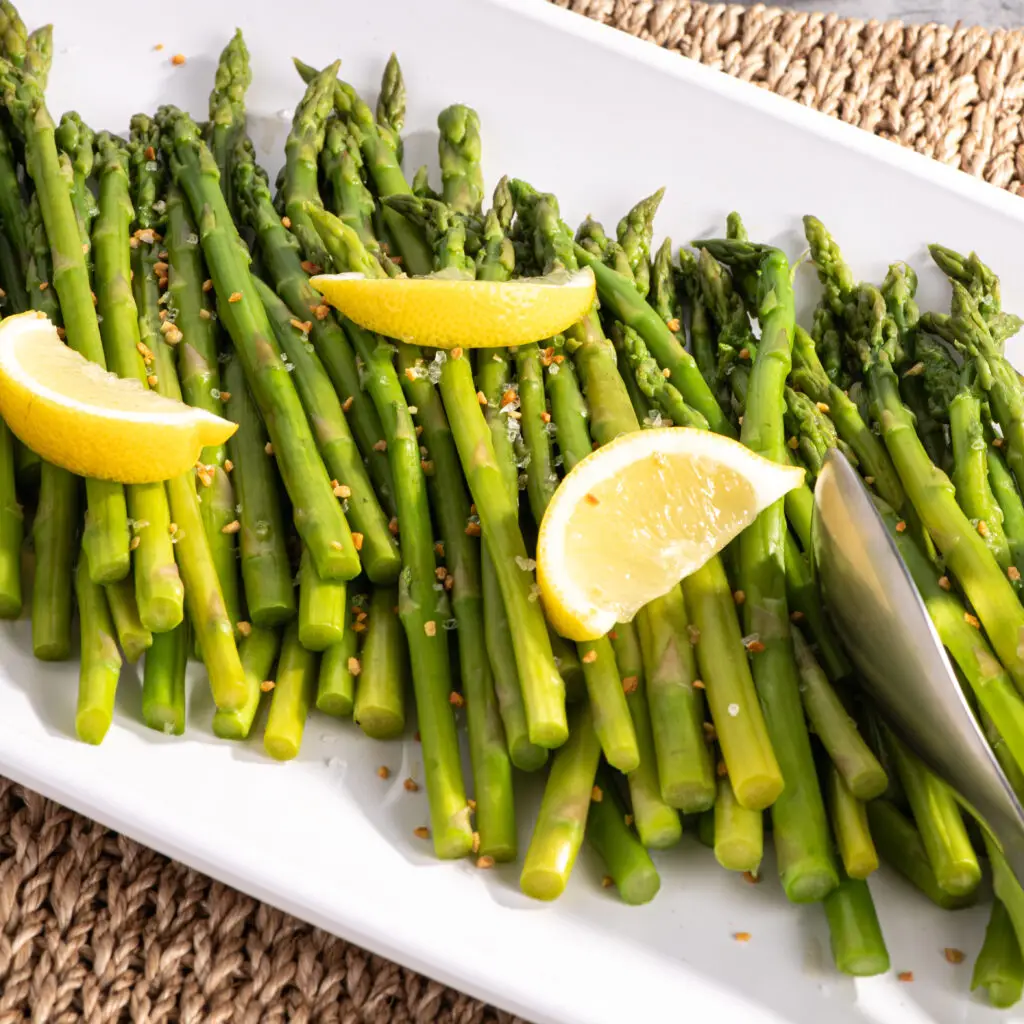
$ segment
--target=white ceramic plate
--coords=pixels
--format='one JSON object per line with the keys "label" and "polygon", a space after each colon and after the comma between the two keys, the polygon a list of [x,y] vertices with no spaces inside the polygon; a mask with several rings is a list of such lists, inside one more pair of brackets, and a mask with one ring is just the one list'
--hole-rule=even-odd
{"label": "white ceramic plate", "polygon": [[[709,853],[690,842],[657,857],[664,888],[651,906],[628,909],[599,885],[601,870],[585,850],[566,896],[554,907],[532,903],[519,894],[515,867],[480,873],[468,863],[440,864],[411,832],[426,820],[425,796],[404,793],[402,779],[420,774],[416,744],[365,741],[354,727],[314,716],[299,760],[286,766],[267,762],[256,741],[240,746],[215,741],[209,730],[210,701],[197,680],[184,739],[164,738],[139,725],[137,677],[125,673],[116,723],[101,749],[86,748],[71,737],[77,669],[33,662],[27,622],[0,630],[0,772],[306,920],[541,1024],[621,1024],[632,1021],[977,1022],[1003,1019],[969,995],[970,964],[948,965],[942,947],[978,950],[987,909],[942,914],[884,870],[871,882],[896,970],[914,971],[912,985],[888,977],[856,982],[834,973],[821,908],[787,906],[772,873],[756,888],[716,868]],[[536,0],[315,0],[283,5],[264,0],[182,0],[157,6],[129,0],[24,0],[28,20],[56,24],[56,59],[49,96],[54,113],[74,106],[94,125],[125,131],[131,113],[174,101],[203,116],[217,55],[237,23],[245,30],[256,74],[249,100],[251,132],[272,173],[280,162],[288,118],[302,88],[288,61],[295,52],[320,66],[341,55],[346,76],[372,96],[389,51],[399,53],[410,89],[407,165],[435,160],[437,110],[454,101],[470,102],[482,115],[488,181],[507,171],[558,193],[570,224],[589,212],[613,223],[636,199],[664,183],[669,188],[657,226],[680,241],[721,232],[726,212],[737,207],[756,236],[801,252],[800,216],[812,211],[827,221],[859,274],[879,281],[889,260],[908,258],[922,273],[923,303],[945,309],[947,293],[926,259],[924,244],[935,239],[964,250],[977,247],[1003,276],[1007,308],[1024,312],[1024,279],[1019,271],[1024,202],[864,133]],[[813,272],[804,271],[804,293],[813,298]],[[390,783],[375,775],[381,763],[393,769]],[[740,929],[753,935],[746,945],[730,938]],[[169,56],[185,54],[186,66],[171,67]]]}

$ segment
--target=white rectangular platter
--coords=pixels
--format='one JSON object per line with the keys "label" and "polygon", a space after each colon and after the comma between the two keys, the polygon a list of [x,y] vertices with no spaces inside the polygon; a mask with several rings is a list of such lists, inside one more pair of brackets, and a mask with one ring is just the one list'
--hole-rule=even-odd
{"label": "white rectangular platter", "polygon": [[[115,724],[102,748],[88,748],[72,738],[77,666],[34,663],[26,621],[0,628],[0,771],[106,824],[319,926],[540,1024],[620,1024],[633,1021],[972,1023],[1024,1017],[995,1013],[969,995],[970,960],[980,943],[987,909],[942,914],[885,870],[871,881],[895,968],[891,976],[857,982],[834,973],[821,908],[788,906],[768,865],[759,887],[725,873],[692,841],[656,857],[664,880],[661,895],[646,908],[628,908],[600,886],[600,868],[585,850],[566,896],[553,907],[530,902],[519,894],[515,866],[482,873],[468,863],[438,864],[412,830],[426,821],[425,797],[404,792],[401,780],[420,771],[416,743],[373,744],[350,725],[314,716],[299,760],[282,766],[263,758],[258,740],[235,747],[215,740],[209,730],[210,703],[200,679],[193,687],[188,732],[181,740],[153,734],[139,724],[137,675],[125,672]],[[948,295],[927,261],[924,244],[935,239],[964,250],[974,247],[1003,275],[1006,308],[1024,313],[1024,275],[1020,270],[1024,202],[820,115],[536,0],[313,0],[283,5],[264,0],[182,0],[157,6],[130,0],[23,0],[26,21],[56,24],[56,57],[48,98],[54,114],[75,107],[93,126],[125,131],[130,115],[172,101],[202,117],[217,55],[236,25],[243,27],[253,58],[250,127],[261,156],[275,173],[300,83],[289,62],[293,53],[321,66],[340,55],[345,76],[372,97],[389,52],[398,52],[409,85],[406,168],[436,161],[435,114],[452,101],[471,103],[481,113],[488,183],[505,171],[558,194],[570,224],[589,212],[611,224],[638,198],[663,184],[669,187],[657,228],[679,241],[722,232],[726,212],[738,208],[756,237],[784,246],[794,259],[803,248],[799,217],[813,211],[832,228],[859,276],[880,281],[890,260],[909,259],[922,274],[922,304],[944,309]],[[947,945],[968,951],[967,964],[950,966],[941,955]],[[812,300],[813,271],[803,269],[798,286]],[[523,792],[525,849],[533,793]],[[914,971],[913,984],[898,983],[895,971]],[[174,68],[168,58],[180,51],[188,63]],[[377,778],[380,764],[392,768],[390,782]],[[740,930],[752,933],[748,944],[731,939]]]}

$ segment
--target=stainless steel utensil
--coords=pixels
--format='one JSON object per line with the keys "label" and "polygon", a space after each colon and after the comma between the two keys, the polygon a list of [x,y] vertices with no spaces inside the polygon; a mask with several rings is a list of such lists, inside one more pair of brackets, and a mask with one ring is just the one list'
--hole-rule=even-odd
{"label": "stainless steel utensil", "polygon": [[975,720],[918,591],[860,477],[840,452],[831,450],[816,483],[812,541],[815,562],[825,604],[865,688],[886,719],[920,757],[965,800],[986,824],[1000,845],[1017,880],[1024,886],[1024,811]]}

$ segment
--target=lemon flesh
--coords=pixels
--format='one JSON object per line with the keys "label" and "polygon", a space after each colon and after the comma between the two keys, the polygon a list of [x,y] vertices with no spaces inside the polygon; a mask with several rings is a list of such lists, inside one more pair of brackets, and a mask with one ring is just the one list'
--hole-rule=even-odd
{"label": "lemon flesh", "polygon": [[119,378],[81,356],[62,342],[53,324],[42,313],[30,312],[6,318],[0,325],[0,414],[13,432],[25,445],[47,461],[81,476],[130,483],[160,482],[188,471],[196,462],[203,448],[223,443],[238,429],[232,422],[160,395],[136,381]]}
{"label": "lemon flesh", "polygon": [[726,437],[688,428],[668,428],[625,435],[581,461],[560,485],[545,515],[538,538],[537,577],[545,610],[558,633],[577,641],[597,639],[619,621],[629,621],[641,607],[672,589],[680,580],[701,567],[755,519],[759,513],[803,481],[803,470],[774,464]]}
{"label": "lemon flesh", "polygon": [[413,278],[373,279],[357,274],[322,275],[312,278],[312,283],[324,296],[327,302],[363,328],[410,344],[440,348],[514,347],[558,335],[580,320],[592,307],[596,292],[593,272],[587,269],[571,274],[555,274],[540,278],[526,278],[503,282],[478,281],[440,275]]}

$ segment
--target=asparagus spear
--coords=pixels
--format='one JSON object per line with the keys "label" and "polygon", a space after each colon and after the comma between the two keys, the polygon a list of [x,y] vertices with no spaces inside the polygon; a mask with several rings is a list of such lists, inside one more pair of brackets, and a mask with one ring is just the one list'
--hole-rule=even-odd
{"label": "asparagus spear", "polygon": [[206,139],[219,171],[221,187],[229,208],[234,211],[232,163],[237,142],[246,132],[246,116],[245,97],[252,80],[248,51],[240,28],[235,33],[221,53],[215,73],[215,82],[209,98],[209,120],[206,131]]}
{"label": "asparagus spear", "polygon": [[[165,238],[167,265],[166,315],[162,323],[172,321],[175,331],[159,327],[167,337],[181,335],[177,345],[177,368],[184,399],[188,404],[220,416],[224,413],[225,390],[221,391],[221,377],[218,362],[218,329],[203,289],[205,273],[198,237],[184,193],[173,183],[167,192]],[[235,492],[228,474],[227,445],[205,448],[201,453],[203,494],[202,511],[204,527],[230,621],[237,623],[241,618],[237,544],[233,525],[237,518]],[[153,255],[147,243],[141,242],[136,253]],[[143,274],[148,288],[151,275]],[[153,263],[151,268],[154,273],[159,269]],[[256,617],[257,608],[249,611]]]}
{"label": "asparagus spear", "polygon": [[763,856],[763,817],[762,812],[743,808],[738,802],[728,777],[724,776],[717,781],[717,794],[713,810],[714,832],[714,851],[716,859],[727,870],[748,872],[757,875]]}
{"label": "asparagus spear", "polygon": [[832,763],[828,768],[828,782],[829,806],[833,830],[844,870],[851,878],[865,879],[878,868],[878,855],[872,839],[865,804],[850,791],[836,766]]}
{"label": "asparagus spear", "polygon": [[286,548],[285,524],[274,463],[266,451],[269,441],[249,391],[241,364],[236,357],[231,357],[224,366],[224,382],[230,395],[227,405],[228,416],[238,425],[238,430],[230,439],[228,448],[234,468],[232,476],[239,509],[239,549],[242,576],[249,615],[254,625],[265,628],[282,623],[294,616],[297,610],[290,564]]}
{"label": "asparagus spear", "polygon": [[[494,564],[485,544],[481,550],[481,569],[485,640],[494,680],[494,688],[512,764],[524,771],[532,771],[541,767],[547,759],[546,749],[530,742],[524,701],[517,670],[516,654],[503,599]],[[508,354],[504,349],[485,354],[478,363],[477,383],[487,403],[484,409],[495,455],[511,501],[518,505],[518,481],[514,453],[509,433],[516,421],[503,413],[502,399],[507,390],[510,377]],[[487,218],[487,235],[508,240],[492,209]]]}
{"label": "asparagus spear", "polygon": [[[752,672],[786,786],[772,808],[773,834],[783,885],[789,898],[797,902],[821,900],[837,883],[836,869],[809,738],[800,701],[798,667],[795,659],[786,600],[784,539],[786,534],[784,505],[779,501],[739,537],[740,582],[746,598],[743,608],[747,633],[757,637]],[[789,265],[781,251],[728,241],[704,245],[715,257],[759,270],[758,314],[762,330],[746,400],[741,439],[750,449],[781,464],[787,461],[782,417],[783,389],[790,370],[794,327],[794,308]]]}
{"label": "asparagus spear", "polygon": [[142,718],[148,727],[168,734],[181,735],[185,728],[185,675],[190,644],[188,621],[184,621],[174,629],[157,635],[145,659],[142,694]]}
{"label": "asparagus spear", "polygon": [[[142,352],[137,305],[132,294],[129,237],[134,217],[129,188],[127,147],[122,141],[104,132],[97,139],[99,210],[93,232],[96,272],[97,306],[101,318],[103,345],[108,367],[119,376],[146,384],[148,376]],[[170,513],[163,483],[134,484],[127,487],[128,510],[133,522],[134,573],[141,621],[154,632],[170,631],[182,621],[184,601],[182,584],[174,558]]]}
{"label": "asparagus spear", "polygon": [[78,698],[75,720],[75,732],[82,741],[96,745],[102,742],[112,721],[115,694],[121,668],[121,657],[119,653],[104,589],[92,580],[84,548],[80,555],[75,577],[75,590],[78,604],[81,635],[81,645]]}
{"label": "asparagus spear", "polygon": [[339,718],[352,717],[356,691],[356,681],[353,670],[357,647],[357,636],[346,614],[345,630],[341,641],[327,648],[322,655],[317,689],[316,706],[318,710]]}
{"label": "asparagus spear", "polygon": [[18,177],[17,162],[12,146],[9,127],[0,125],[0,192],[0,222],[5,237],[8,242],[20,275],[24,275],[27,268],[26,262],[29,246],[26,229],[26,207],[25,190]]}
{"label": "asparagus spear", "polygon": [[[425,479],[414,425],[392,359],[391,345],[353,325],[349,331],[367,371],[366,382],[384,426],[394,482],[402,542],[403,571],[400,578],[399,611],[408,642],[423,752],[435,850],[440,857],[462,857],[471,849],[472,839],[453,716],[449,699],[452,689],[447,646],[441,623],[447,618],[433,588],[435,582],[434,547]],[[333,240],[345,239],[356,255],[369,263],[368,256],[355,233],[340,221],[320,216],[315,222],[325,233],[330,226]],[[336,250],[344,260],[344,249]],[[349,269],[344,262],[337,269]]]}
{"label": "asparagus spear", "polygon": [[126,660],[133,665],[153,644],[153,633],[141,622],[133,579],[129,578],[105,586],[106,598],[115,628],[119,645]]}
{"label": "asparagus spear", "polygon": [[308,343],[307,324],[296,320],[288,308],[261,279],[253,278],[256,290],[273,327],[282,358],[290,370],[307,413],[320,451],[327,469],[332,475],[335,493],[344,498],[344,510],[354,530],[358,532],[360,557],[367,576],[375,583],[389,583],[397,578],[401,564],[397,543],[389,528],[388,518],[378,500],[343,411],[341,403],[321,362]]}
{"label": "asparagus spear", "polygon": [[792,631],[793,647],[800,678],[800,692],[807,717],[830,757],[853,794],[860,800],[869,800],[883,794],[887,787],[887,777],[881,765],[860,734],[839,693],[833,688],[799,629]]}
{"label": "asparagus spear", "polygon": [[389,132],[395,143],[397,157],[400,163],[403,155],[401,132],[404,125],[406,109],[406,89],[401,69],[396,55],[392,53],[387,61],[382,77],[381,87],[376,109],[376,119],[379,130]]}
{"label": "asparagus spear", "polygon": [[480,165],[481,155],[480,122],[477,111],[459,104],[446,107],[438,116],[439,142],[439,161],[441,170],[443,202],[458,214],[480,216],[483,197],[483,178]]}
{"label": "asparagus spear", "polygon": [[946,559],[950,571],[959,580],[998,655],[1018,687],[1024,686],[1024,659],[1019,648],[1024,623],[1024,613],[1009,581],[1003,574],[987,546],[958,505],[949,478],[930,461],[916,432],[913,418],[901,399],[892,363],[894,356],[886,333],[891,331],[891,321],[879,292],[867,285],[858,290],[856,313],[851,322],[851,339],[865,372],[884,439],[912,503],[926,529]]}
{"label": "asparagus spear", "polygon": [[[34,184],[51,249],[54,270],[52,283],[59,297],[68,344],[92,361],[106,366],[80,235],[67,183],[61,171],[54,135],[55,127],[45,105],[41,89],[35,79],[22,76],[11,64],[4,62],[0,64],[0,88],[4,104],[25,141],[27,167]],[[113,582],[126,576],[130,567],[129,534],[123,486],[104,481],[88,481],[86,526],[83,544],[88,554],[87,564],[99,583]]]}
{"label": "asparagus spear", "polygon": [[263,692],[264,684],[272,681],[272,672],[279,652],[281,639],[280,630],[253,626],[251,632],[242,641],[239,647],[239,655],[244,675],[246,694],[244,702],[238,709],[231,711],[219,708],[215,711],[212,727],[215,735],[223,739],[244,739],[249,735]]}
{"label": "asparagus spear", "polygon": [[354,720],[366,734],[376,739],[389,739],[401,735],[405,727],[405,692],[407,684],[408,656],[397,612],[398,592],[394,587],[376,587],[371,597],[365,641],[360,658],[360,671],[354,707]]}
{"label": "asparagus spear", "polygon": [[597,784],[602,794],[601,800],[591,800],[586,825],[586,838],[601,858],[623,901],[630,905],[641,905],[653,899],[660,887],[660,879],[649,854],[626,821],[625,811],[615,791],[615,784],[608,770],[598,769]]}
{"label": "asparagus spear", "polygon": [[86,259],[86,267],[91,281],[94,268],[91,236],[93,224],[98,213],[98,202],[89,183],[95,166],[95,133],[81,118],[77,112],[69,111],[62,115],[55,134],[56,142],[61,151],[60,157],[62,169],[68,178],[71,198]]}
{"label": "asparagus spear", "polygon": [[[1024,504],[1013,477],[994,442],[988,445],[987,466],[990,487],[1002,514],[1004,532],[1009,548],[1012,565],[1020,572],[1024,572]],[[1012,580],[1013,574],[1008,569],[1008,574]]]}
{"label": "asparagus spear", "polygon": [[255,231],[264,268],[275,289],[298,321],[309,325],[308,337],[335,387],[379,498],[390,515],[394,512],[393,483],[386,453],[380,449],[383,436],[380,418],[363,388],[352,344],[310,282],[294,236],[284,226],[271,202],[261,179],[256,176],[254,157],[246,148],[237,155],[235,169],[235,198],[241,215]]}
{"label": "asparagus spear", "polygon": [[[186,606],[199,652],[207,670],[212,695],[218,708],[232,711],[245,707],[250,695],[235,640],[234,623],[230,620],[218,577],[217,567],[206,536],[199,497],[196,490],[196,472],[190,472],[166,481],[167,496],[175,524],[175,555],[184,581]],[[152,354],[158,394],[181,402],[182,393],[172,348],[168,340],[156,338]]]}
{"label": "asparagus spear", "polygon": [[0,5],[0,52],[2,56],[20,69],[24,66],[27,46],[27,29],[15,5],[9,0],[4,0]]}
{"label": "asparagus spear", "polygon": [[981,870],[967,834],[959,807],[953,794],[897,737],[887,730],[886,740],[939,886],[953,896],[966,896],[975,890],[981,880]]}
{"label": "asparagus spear", "polygon": [[572,708],[569,737],[555,754],[520,878],[521,889],[527,895],[540,900],[552,901],[562,895],[582,843],[591,801],[599,795],[593,790],[600,756],[600,748],[593,726],[589,704],[583,703]]}
{"label": "asparagus spear", "polygon": [[[697,260],[689,250],[681,249],[679,253],[680,278],[688,303],[690,315],[690,338],[694,356],[701,373],[711,390],[718,394],[721,383],[715,351],[714,324],[701,292]],[[652,285],[653,304],[663,318],[669,314],[666,324],[671,329],[677,318],[673,307],[662,309],[661,291],[665,264],[671,274],[671,249],[665,250],[664,245],[656,257],[653,270]],[[685,337],[677,335],[680,344],[684,344]]]}
{"label": "asparagus spear", "polygon": [[890,960],[867,883],[861,880],[842,876],[838,885],[824,900],[824,908],[829,927],[832,953],[837,967],[842,973],[860,977],[873,976],[886,973],[890,966]]}
{"label": "asparagus spear", "polygon": [[264,737],[264,748],[267,754],[277,760],[290,760],[296,757],[301,746],[308,711],[315,698],[318,661],[317,655],[305,649],[299,641],[297,622],[292,621],[285,629]]}
{"label": "asparagus spear", "polygon": [[53,51],[53,26],[48,24],[34,30],[27,36],[24,68],[26,72],[34,77],[41,87],[45,90],[52,65]]}
{"label": "asparagus spear", "polygon": [[306,259],[321,269],[329,265],[329,257],[306,208],[308,204],[321,205],[318,187],[318,157],[323,146],[326,121],[334,103],[334,91],[340,60],[318,73],[309,83],[305,93],[295,111],[292,127],[285,144],[286,161],[281,182],[281,194],[284,211],[291,223],[291,230],[298,240],[300,249]]}
{"label": "asparagus spear", "polygon": [[1024,958],[1010,918],[1003,903],[996,898],[993,903],[982,947],[975,962],[971,985],[972,992],[980,988],[985,989],[990,1004],[999,1009],[1006,1009],[1019,1002],[1024,992]]}
{"label": "asparagus spear", "polygon": [[347,615],[345,583],[335,581],[325,581],[318,576],[307,551],[303,549],[299,567],[299,595],[298,628],[299,641],[308,651],[321,652],[343,639]]}
{"label": "asparagus spear", "polygon": [[328,184],[331,200],[327,205],[331,211],[342,219],[356,232],[366,247],[375,247],[377,243],[373,226],[375,203],[373,197],[362,181],[362,158],[358,144],[344,121],[338,118],[330,118],[326,123],[324,143],[320,159],[322,172]]}
{"label": "asparagus spear", "polygon": [[871,833],[879,852],[885,860],[933,902],[944,909],[951,910],[971,905],[975,895],[953,896],[940,887],[920,835],[915,827],[892,803],[885,799],[877,799],[866,804]]}
{"label": "asparagus spear", "polygon": [[272,329],[258,296],[234,226],[218,185],[217,168],[192,119],[173,107],[163,107],[157,117],[171,170],[199,218],[200,238],[217,294],[220,315],[228,330],[269,433],[278,465],[292,504],[295,524],[323,579],[349,579],[359,572],[359,561],[350,532],[332,488],[290,375],[269,345]]}

